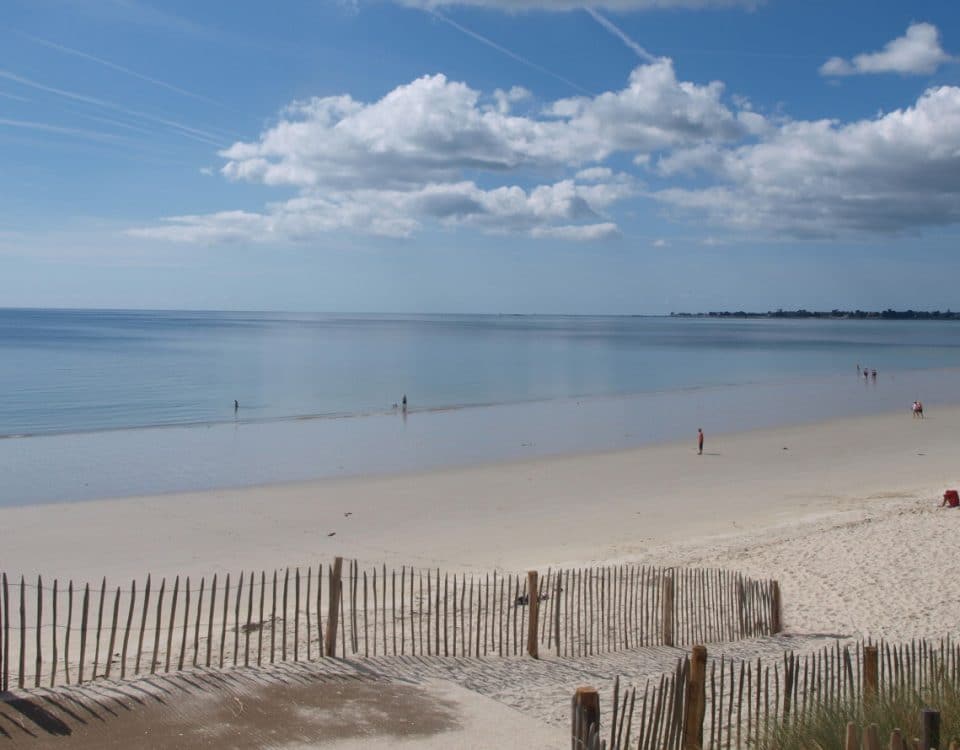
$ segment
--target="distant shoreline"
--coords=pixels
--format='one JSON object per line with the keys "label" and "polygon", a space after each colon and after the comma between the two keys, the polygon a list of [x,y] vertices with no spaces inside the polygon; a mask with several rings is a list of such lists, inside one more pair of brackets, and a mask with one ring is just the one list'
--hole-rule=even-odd
{"label": "distant shoreline", "polygon": [[960,320],[960,312],[946,311],[919,311],[911,310],[899,311],[890,309],[882,311],[843,310],[819,311],[810,311],[803,309],[790,311],[782,310],[762,312],[730,311],[717,311],[690,313],[686,312],[671,312],[668,317],[675,318],[725,318],[748,319],[803,319],[854,320]]}

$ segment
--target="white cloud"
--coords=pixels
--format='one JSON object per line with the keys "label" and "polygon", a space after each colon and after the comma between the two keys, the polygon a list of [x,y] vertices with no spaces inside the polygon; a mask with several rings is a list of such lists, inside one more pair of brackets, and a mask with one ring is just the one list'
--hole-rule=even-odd
{"label": "white cloud", "polygon": [[[710,154],[710,159],[693,160],[700,166],[709,164],[716,183],[700,189],[670,187],[654,194],[664,204],[680,211],[704,214],[716,224],[751,231],[782,232],[798,236],[835,235],[852,232],[894,233],[960,221],[960,88],[946,86],[928,90],[909,108],[896,110],[873,119],[844,124],[829,120],[788,122],[763,141]],[[679,153],[660,162],[674,168],[684,162]]]}
{"label": "white cloud", "polygon": [[685,174],[692,174],[702,171],[715,170],[722,166],[725,153],[715,144],[705,143],[688,148],[675,150],[665,155],[656,162],[655,169],[658,174],[668,177]]}
{"label": "white cloud", "polygon": [[607,167],[592,167],[578,171],[575,178],[582,181],[589,182],[608,180],[613,177],[613,170]]}
{"label": "white cloud", "polygon": [[541,239],[556,239],[568,241],[587,242],[607,240],[617,238],[621,236],[619,229],[615,223],[606,222],[597,224],[581,225],[571,225],[548,227],[539,227],[532,230],[531,236]]}
{"label": "white cloud", "polygon": [[[610,220],[600,215],[608,206],[635,193],[634,180],[601,164],[612,154],[657,151],[704,141],[733,142],[750,132],[722,102],[723,86],[717,82],[701,85],[677,80],[670,59],[637,67],[625,88],[596,96],[561,99],[530,115],[512,114],[512,105],[531,97],[526,89],[497,90],[490,97],[442,75],[426,76],[394,89],[378,101],[364,103],[347,96],[321,97],[292,103],[255,142],[237,142],[220,153],[227,160],[221,171],[227,178],[298,190],[298,197],[260,212],[228,212],[206,216],[182,216],[136,231],[142,236],[201,241],[303,237],[325,231],[346,230],[407,237],[427,223],[473,227],[486,232],[509,231],[555,237],[592,239],[611,232],[597,228]],[[575,178],[536,185],[543,174],[576,174]],[[230,225],[236,222],[243,227],[237,234]]]}
{"label": "white cloud", "polygon": [[413,190],[387,190],[371,188],[340,192],[305,191],[300,196],[281,203],[270,204],[264,212],[231,211],[204,215],[189,215],[169,218],[157,226],[129,230],[133,236],[182,242],[210,243],[239,241],[262,242],[309,239],[321,233],[339,230],[393,237],[409,237],[427,222],[449,227],[470,227],[491,234],[525,233],[531,236],[589,240],[608,237],[616,233],[615,223],[597,221],[608,206],[632,194],[630,182],[622,179],[614,183],[584,186],[568,180],[527,190],[516,186],[505,186],[486,191],[472,182],[430,184]]}
{"label": "white cloud", "polygon": [[[690,216],[741,232],[811,236],[901,232],[960,222],[960,87],[931,88],[909,107],[855,122],[789,120],[727,105],[721,82],[702,84],[678,80],[669,59],[636,67],[624,88],[595,95],[564,98],[515,114],[513,106],[531,95],[521,88],[485,94],[438,74],[397,87],[376,102],[360,102],[349,96],[321,97],[293,103],[254,141],[238,142],[221,152],[226,162],[220,172],[228,178],[283,188],[285,197],[260,209],[174,217],[131,232],[137,236],[195,242],[246,241],[275,242],[312,238],[334,230],[405,238],[428,228],[468,229],[491,234],[512,233],[541,238],[592,241],[619,233],[612,210],[620,202],[641,194],[657,201],[671,213]],[[655,177],[663,187],[643,188],[634,176],[613,170],[611,163],[631,164]]]}
{"label": "white cloud", "polygon": [[669,246],[669,242],[665,239],[661,238],[657,238],[651,243],[653,247],[658,248],[664,248]]}
{"label": "white cloud", "polygon": [[513,104],[529,98],[532,96],[530,91],[522,87],[516,86],[507,91],[499,89],[495,90],[493,95],[496,102],[496,109],[500,114],[505,115],[511,111]]}
{"label": "white cloud", "polygon": [[606,92],[594,97],[575,97],[556,101],[545,110],[566,125],[563,132],[572,148],[578,149],[582,157],[592,154],[594,160],[599,160],[616,151],[649,152],[699,143],[703,141],[736,141],[750,132],[722,100],[724,85],[716,81],[703,85],[677,80],[672,61],[661,57],[654,63],[639,66],[632,71],[627,88],[613,92]]}
{"label": "white cloud", "polygon": [[221,153],[228,160],[222,171],[229,178],[275,185],[350,188],[378,185],[398,186],[459,179],[465,169],[502,172],[527,168],[574,166],[601,161],[616,151],[647,152],[707,140],[735,140],[750,131],[722,102],[723,85],[717,82],[701,85],[677,80],[670,59],[635,68],[626,88],[592,97],[562,99],[546,106],[546,117],[512,116],[507,105],[528,96],[524,89],[495,93],[496,107],[483,106],[481,93],[442,75],[426,76],[398,87],[378,101],[366,105],[347,96],[315,98],[288,106],[279,122],[262,134],[257,142],[238,142]]}
{"label": "white cloud", "polygon": [[832,57],[820,67],[820,73],[825,76],[843,76],[861,74],[886,73],[915,74],[933,74],[939,66],[954,59],[941,48],[939,31],[934,25],[927,23],[914,23],[907,28],[905,35],[888,42],[880,52],[858,54],[850,61],[837,57]]}

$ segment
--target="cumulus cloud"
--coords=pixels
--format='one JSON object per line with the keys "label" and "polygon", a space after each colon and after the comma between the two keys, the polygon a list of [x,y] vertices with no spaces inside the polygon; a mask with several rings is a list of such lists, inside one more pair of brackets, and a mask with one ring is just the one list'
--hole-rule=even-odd
{"label": "cumulus cloud", "polygon": [[936,26],[929,23],[914,23],[908,27],[905,34],[887,43],[881,51],[857,55],[849,61],[840,57],[832,57],[821,66],[820,73],[825,76],[844,76],[862,74],[889,73],[910,74],[932,74],[943,64],[954,59],[941,48],[939,31]]}
{"label": "cumulus cloud", "polygon": [[675,150],[665,155],[656,162],[655,169],[658,174],[668,177],[679,175],[690,175],[702,171],[717,170],[723,163],[724,153],[717,145],[709,144],[701,144],[688,148]]}
{"label": "cumulus cloud", "polygon": [[532,96],[530,91],[522,87],[515,86],[506,92],[500,89],[494,90],[494,96],[497,110],[500,114],[505,115],[510,112],[514,104],[529,98]]}
{"label": "cumulus cloud", "polygon": [[563,131],[571,146],[579,149],[582,156],[593,153],[596,161],[616,151],[627,151],[644,153],[698,143],[706,140],[735,141],[747,134],[748,129],[722,101],[725,86],[717,81],[702,85],[677,80],[672,61],[666,57],[653,63],[639,66],[632,71],[627,88],[618,91],[602,93],[594,97],[581,96],[558,100],[545,111],[564,125]]}
{"label": "cumulus cloud", "polygon": [[588,182],[600,181],[607,180],[613,177],[613,170],[608,167],[592,167],[578,171],[576,174],[576,178],[581,181]]}
{"label": "cumulus cloud", "polygon": [[500,171],[578,165],[601,161],[617,151],[648,152],[712,139],[732,142],[750,130],[722,101],[723,87],[718,81],[702,85],[677,80],[671,60],[663,59],[634,69],[625,88],[596,96],[562,99],[547,105],[544,117],[511,115],[508,105],[529,95],[522,89],[494,92],[495,106],[485,106],[480,93],[461,82],[450,81],[443,75],[426,76],[398,87],[378,101],[366,105],[347,96],[315,98],[288,106],[279,122],[261,135],[257,142],[238,142],[221,153],[228,160],[222,171],[228,178],[275,185],[350,188],[385,184],[395,187],[458,179],[464,170]]}
{"label": "cumulus cloud", "polygon": [[605,222],[596,224],[584,225],[572,225],[549,227],[539,227],[532,230],[531,235],[536,238],[547,239],[555,239],[578,242],[607,240],[619,237],[621,233],[615,223]]}
{"label": "cumulus cloud", "polygon": [[[442,75],[426,76],[397,87],[377,101],[364,103],[347,96],[319,97],[290,104],[256,141],[238,142],[219,153],[226,161],[220,172],[228,179],[296,189],[298,197],[262,211],[176,217],[136,232],[142,236],[209,241],[249,238],[296,238],[339,229],[407,237],[428,222],[474,227],[487,232],[514,231],[544,237],[593,239],[611,235],[603,210],[634,193],[633,179],[601,164],[614,153],[625,152],[633,156],[710,141],[733,143],[751,131],[724,103],[721,83],[697,84],[678,80],[670,59],[660,59],[634,69],[625,88],[595,96],[555,100],[533,114],[515,115],[513,106],[531,97],[526,89],[496,90],[491,97]],[[545,173],[576,175],[550,184],[519,187]],[[583,232],[572,231],[575,221],[584,224]],[[478,174],[492,186],[479,187]],[[244,227],[234,233],[232,222]]]}
{"label": "cumulus cloud", "polygon": [[[511,233],[550,240],[595,241],[619,235],[614,212],[619,203],[638,196],[658,201],[668,213],[746,232],[804,237],[858,233],[895,233],[960,222],[960,86],[928,89],[913,105],[861,121],[797,121],[760,114],[745,100],[731,106],[720,82],[698,83],[678,80],[671,60],[661,58],[635,68],[624,87],[594,96],[577,96],[534,105],[530,93],[517,87],[485,94],[442,75],[425,76],[395,88],[377,101],[363,102],[348,96],[318,97],[290,104],[256,140],[238,142],[220,152],[225,162],[219,172],[228,179],[276,187],[283,197],[257,210],[176,216],[131,231],[138,236],[189,242],[275,242],[309,239],[334,230],[406,238],[428,228],[468,229],[491,234]],[[655,187],[642,186],[637,176],[613,169],[613,163],[646,173]]]}
{"label": "cumulus cloud", "polygon": [[616,234],[616,225],[602,220],[602,214],[611,204],[632,194],[631,181],[621,179],[609,184],[583,186],[567,180],[526,190],[515,185],[484,190],[471,181],[429,184],[414,190],[365,189],[329,193],[307,191],[288,201],[270,204],[264,212],[231,211],[212,214],[171,217],[157,226],[130,230],[131,235],[148,238],[207,243],[240,241],[261,242],[308,239],[321,233],[342,230],[392,237],[409,237],[428,222],[450,227],[464,226],[495,234],[524,233],[537,237],[589,240],[606,238]]}
{"label": "cumulus cloud", "polygon": [[705,215],[715,223],[738,229],[782,232],[797,236],[818,236],[857,232],[895,233],[960,221],[960,88],[946,86],[927,90],[912,107],[896,110],[876,118],[843,124],[830,120],[788,122],[762,141],[713,152],[689,151],[685,158],[678,153],[660,163],[661,170],[668,173],[690,163],[710,169],[714,183],[699,189],[671,187],[656,192],[654,196],[671,209]]}

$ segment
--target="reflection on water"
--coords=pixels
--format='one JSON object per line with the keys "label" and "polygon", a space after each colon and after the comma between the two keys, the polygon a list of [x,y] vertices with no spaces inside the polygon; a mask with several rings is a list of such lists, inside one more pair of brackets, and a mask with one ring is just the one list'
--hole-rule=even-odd
{"label": "reflection on water", "polygon": [[412,411],[589,396],[625,395],[743,383],[766,383],[855,372],[856,362],[885,374],[903,370],[960,367],[960,322],[748,320],[537,316],[402,316],[245,313],[0,310],[0,435],[42,434],[159,425],[261,421],[292,417],[383,414],[408,393]]}
{"label": "reflection on water", "polygon": [[474,408],[389,414],[341,419],[305,419],[95,432],[0,440],[0,466],[5,467],[0,504],[8,505],[259,484],[324,477],[402,472],[557,454],[617,449],[670,440],[689,440],[692,450],[697,427],[703,427],[710,439],[724,432],[899,410],[909,422],[911,404],[917,397],[923,401],[929,418],[940,405],[957,402],[959,371],[946,369],[880,373],[876,383],[864,381],[854,373],[830,377],[806,377],[777,382],[672,390],[627,396],[562,399]]}

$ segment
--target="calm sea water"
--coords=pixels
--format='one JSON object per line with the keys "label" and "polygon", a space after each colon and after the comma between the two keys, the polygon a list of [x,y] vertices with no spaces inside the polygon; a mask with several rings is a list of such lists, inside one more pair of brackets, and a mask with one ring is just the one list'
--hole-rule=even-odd
{"label": "calm sea water", "polygon": [[[382,413],[407,394],[413,411],[563,398],[638,393],[777,381],[853,372],[856,362],[882,371],[960,367],[960,324],[860,321],[715,320],[617,317],[427,316],[330,315],[254,313],[0,310],[0,435],[22,435],[241,420],[267,420],[309,416],[340,416]],[[240,401],[241,410],[234,414],[233,399]]]}
{"label": "calm sea water", "polygon": [[[572,451],[613,449],[689,436],[701,424],[712,433],[905,408],[917,397],[928,407],[959,400],[960,324],[947,322],[741,320],[604,317],[341,315],[260,313],[0,310],[0,434],[1,504],[79,499],[376,472],[402,471]],[[856,377],[856,363],[879,370],[876,384]],[[392,408],[407,393],[411,410],[406,419]]]}

